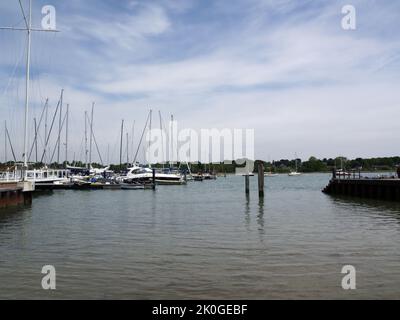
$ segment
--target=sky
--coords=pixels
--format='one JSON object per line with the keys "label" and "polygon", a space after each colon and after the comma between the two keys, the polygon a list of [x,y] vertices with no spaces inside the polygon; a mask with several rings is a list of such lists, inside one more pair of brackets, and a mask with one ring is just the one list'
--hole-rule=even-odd
{"label": "sky", "polygon": [[[299,158],[345,156],[349,158],[399,155],[400,101],[399,81],[400,77],[400,2],[396,0],[348,0],[344,1],[306,0],[151,0],[144,1],[122,0],[117,2],[108,0],[33,0],[32,21],[40,29],[43,5],[54,5],[58,33],[34,32],[32,39],[31,95],[29,140],[31,145],[34,134],[33,118],[39,119],[45,99],[49,98],[49,120],[54,112],[61,89],[64,89],[64,107],[70,104],[69,159],[84,159],[84,113],[95,102],[93,129],[103,161],[118,162],[120,129],[122,118],[132,139],[129,143],[131,151],[135,150],[149,110],[153,110],[153,126],[159,125],[158,110],[166,124],[172,113],[180,129],[242,128],[255,129],[255,158],[268,160]],[[0,141],[4,141],[4,122],[6,120],[17,158],[22,159],[26,35],[23,31],[3,31],[0,35]],[[1,0],[0,5],[0,26],[25,26],[17,0]],[[356,30],[342,29],[342,7],[349,4],[356,8]],[[0,161],[4,160],[5,147],[0,147]],[[94,151],[92,160],[99,161],[98,156]],[[52,151],[55,142],[53,137],[49,147]],[[43,140],[43,123],[39,140]],[[29,1],[21,0],[26,9]],[[7,157],[11,159],[11,151],[7,150]]]}

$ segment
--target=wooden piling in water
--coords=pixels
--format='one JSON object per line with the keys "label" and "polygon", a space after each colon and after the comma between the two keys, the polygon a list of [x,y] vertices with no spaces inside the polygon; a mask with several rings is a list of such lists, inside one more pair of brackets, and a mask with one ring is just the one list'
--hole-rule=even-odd
{"label": "wooden piling in water", "polygon": [[261,161],[258,165],[258,185],[259,197],[262,198],[264,197],[264,166],[262,162]]}
{"label": "wooden piling in water", "polygon": [[156,184],[155,174],[155,170],[153,167],[152,172],[152,182],[153,186],[152,184],[152,189],[155,190]]}
{"label": "wooden piling in water", "polygon": [[249,187],[249,175],[245,175],[245,191],[246,195],[249,195],[250,192]]}

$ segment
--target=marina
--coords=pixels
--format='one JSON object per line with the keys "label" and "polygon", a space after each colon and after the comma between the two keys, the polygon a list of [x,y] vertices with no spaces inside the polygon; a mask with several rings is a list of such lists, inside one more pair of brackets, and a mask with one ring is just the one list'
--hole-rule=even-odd
{"label": "marina", "polygon": [[[0,267],[1,286],[0,298],[83,299],[205,299],[217,298],[236,299],[347,299],[362,298],[397,299],[399,294],[400,276],[398,265],[400,236],[400,207],[398,202],[392,202],[324,195],[321,190],[329,179],[330,174],[305,174],[297,180],[283,174],[265,181],[265,198],[260,202],[257,193],[257,179],[250,177],[250,198],[243,193],[243,177],[232,175],[205,183],[196,183],[180,186],[159,186],[156,192],[137,190],[133,192],[121,190],[101,191],[54,190],[50,193],[34,193],[32,205],[18,209],[9,208],[0,215],[0,249],[2,256]],[[349,263],[359,266],[358,290],[345,292],[340,286],[342,266]],[[58,277],[57,290],[45,291],[40,288],[40,271],[44,263],[50,263],[56,267]]]}
{"label": "marina", "polygon": [[[355,6],[321,1],[234,1],[128,1],[62,1],[46,4],[38,0],[5,0],[0,3],[0,42],[2,46],[0,62],[0,299],[33,299],[254,300],[269,299],[400,299],[400,158],[396,149],[399,112],[397,83],[399,62],[395,53],[400,50],[397,34],[386,30],[397,30],[399,4],[391,0],[379,9],[373,1],[359,10]],[[157,302],[154,313],[181,315],[194,310]],[[362,28],[356,28],[356,12],[361,14]],[[229,306],[212,310],[231,310]]]}

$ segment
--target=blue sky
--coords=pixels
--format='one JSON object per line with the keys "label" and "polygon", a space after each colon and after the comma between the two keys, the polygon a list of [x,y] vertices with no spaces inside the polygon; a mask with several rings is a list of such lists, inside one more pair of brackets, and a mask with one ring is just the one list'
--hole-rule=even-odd
{"label": "blue sky", "polygon": [[[256,157],[267,159],[293,158],[295,153],[305,159],[312,155],[319,157],[349,156],[387,156],[400,154],[397,136],[400,114],[400,94],[398,88],[400,65],[400,2],[393,0],[352,0],[346,1],[298,0],[214,0],[97,1],[92,0],[78,1],[34,0],[33,25],[40,26],[42,5],[53,4],[57,12],[57,28],[62,31],[58,34],[35,33],[33,40],[32,59],[32,117],[39,117],[42,103],[48,96],[53,110],[60,90],[65,89],[65,101],[71,107],[71,154],[82,155],[83,113],[95,101],[95,133],[102,153],[110,144],[111,160],[117,161],[120,120],[125,119],[129,129],[136,120],[136,137],[142,128],[149,108],[162,112],[165,122],[172,112],[182,128],[255,128]],[[21,146],[23,110],[23,75],[25,39],[22,32],[0,31],[0,119],[8,121],[18,155],[22,154]],[[17,1],[5,0],[0,3],[0,26],[24,25]],[[341,28],[342,8],[346,4],[354,5],[357,11],[357,30],[346,31]]]}

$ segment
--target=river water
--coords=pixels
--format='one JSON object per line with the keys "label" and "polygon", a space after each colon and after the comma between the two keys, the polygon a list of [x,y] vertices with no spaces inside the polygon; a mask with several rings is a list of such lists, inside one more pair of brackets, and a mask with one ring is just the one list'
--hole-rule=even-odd
{"label": "river water", "polygon": [[[157,190],[127,190],[57,191],[34,196],[32,206],[0,211],[0,298],[67,299],[99,298],[104,299],[292,299],[307,299],[400,298],[400,204],[332,197],[320,192],[330,178],[327,174],[310,174],[297,177],[266,177],[265,201],[259,202],[256,187],[256,177],[251,178],[251,198],[245,197],[243,177],[231,176],[214,181],[192,182],[185,186],[159,186]],[[41,285],[43,265],[53,265],[56,270],[56,290],[43,290]],[[353,265],[356,270],[356,290],[343,290],[341,269],[344,265]]]}

